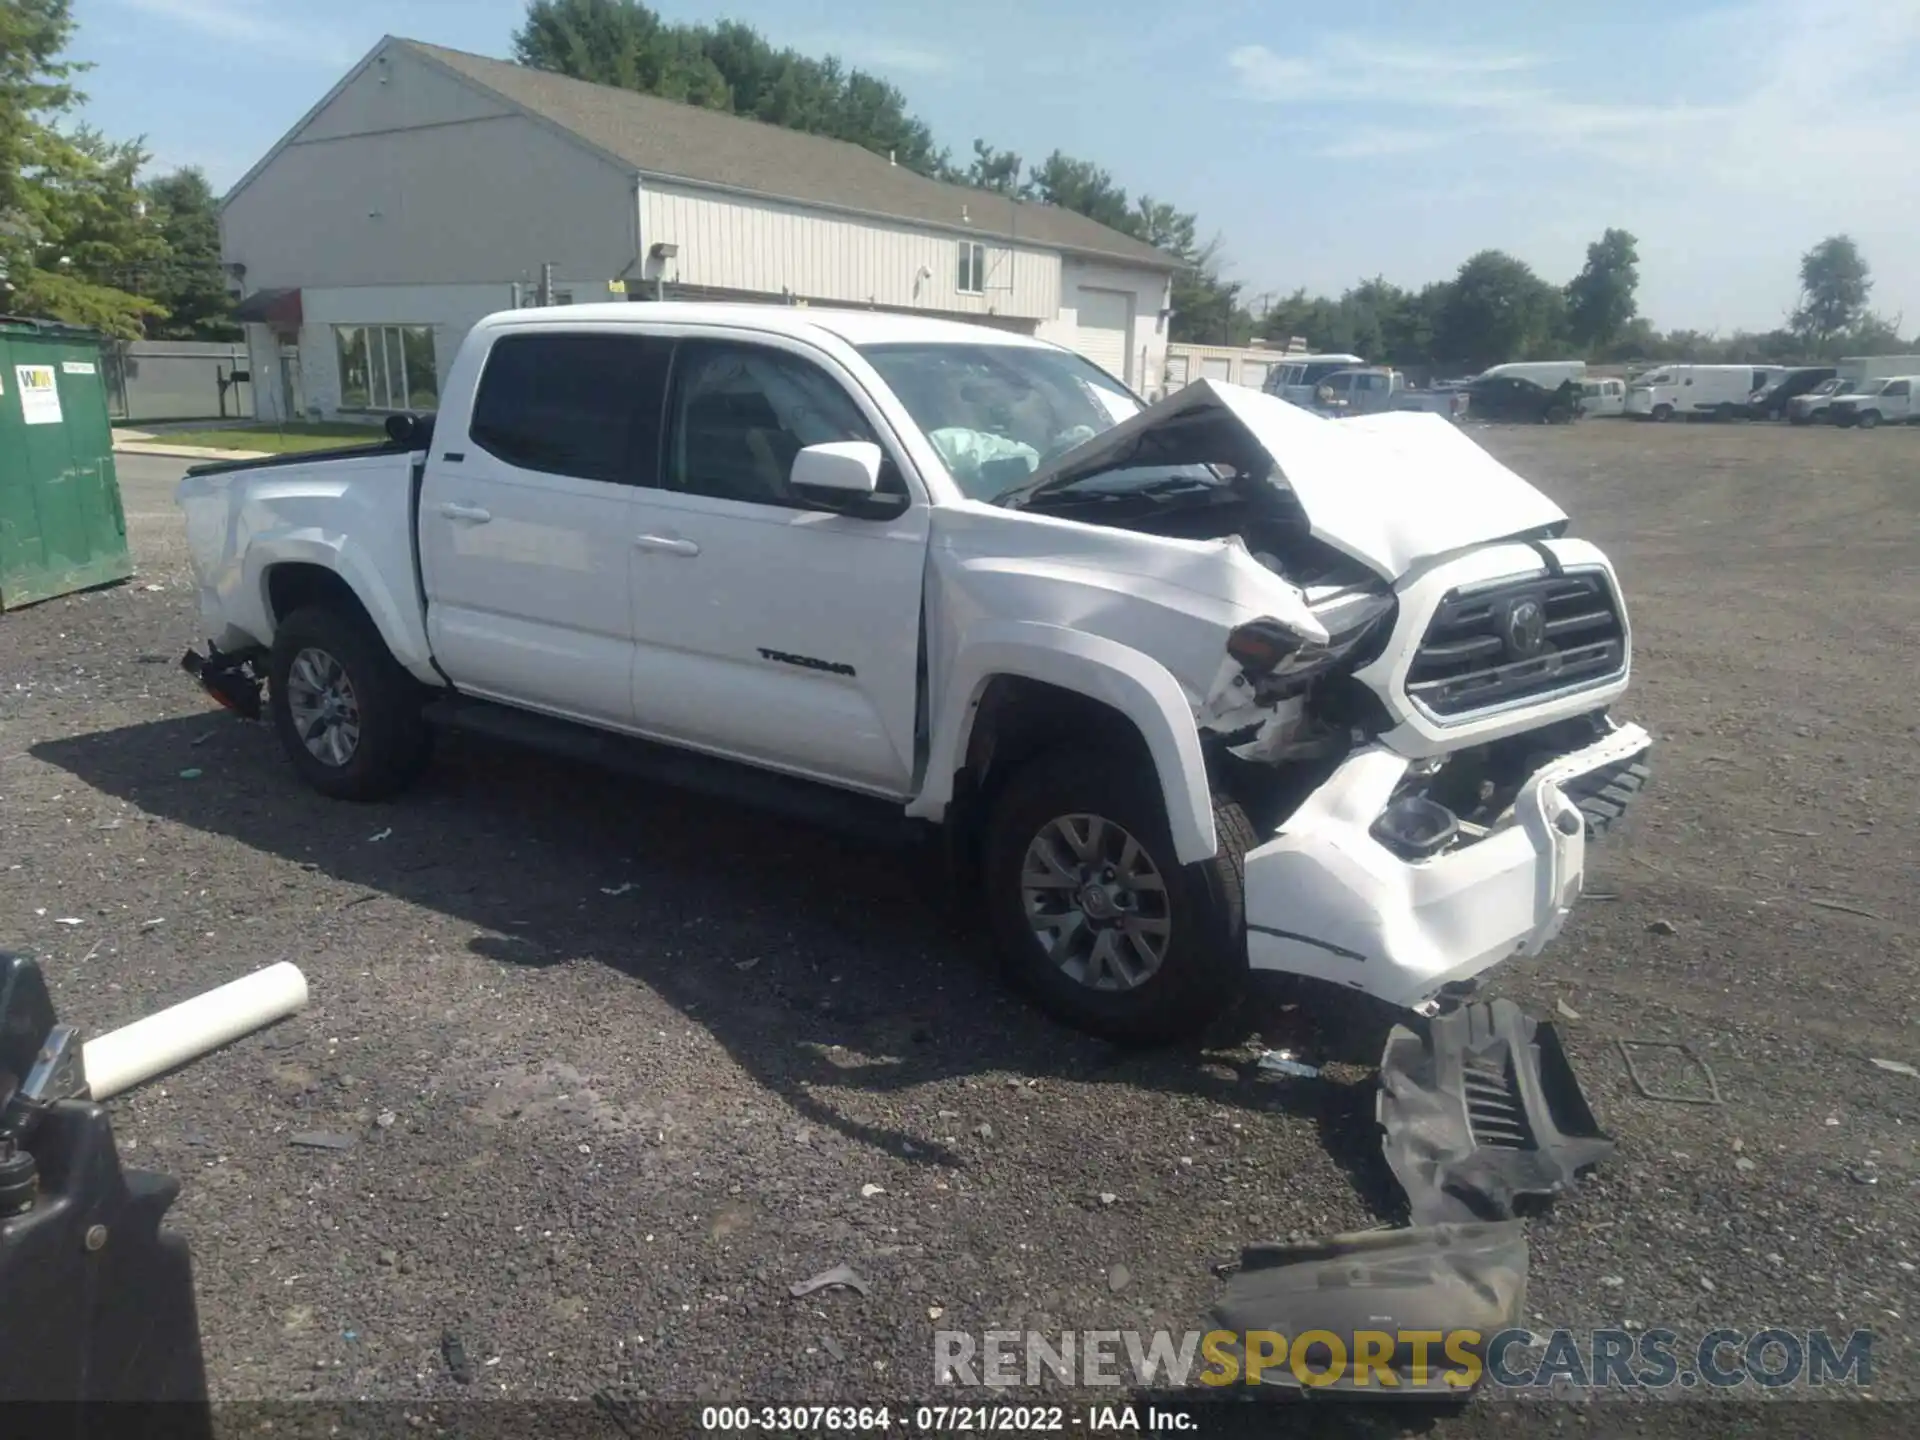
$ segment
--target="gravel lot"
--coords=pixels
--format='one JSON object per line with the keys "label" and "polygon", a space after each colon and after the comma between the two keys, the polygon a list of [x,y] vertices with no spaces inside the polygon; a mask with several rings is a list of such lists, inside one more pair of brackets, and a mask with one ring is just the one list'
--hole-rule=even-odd
{"label": "gravel lot", "polygon": [[[65,1019],[104,1029],[284,956],[304,966],[314,994],[307,1012],[116,1105],[127,1158],[182,1177],[178,1222],[194,1242],[209,1377],[218,1398],[579,1396],[616,1382],[659,1396],[875,1401],[929,1393],[933,1328],[1193,1328],[1241,1244],[1367,1226],[1392,1213],[1362,1067],[1306,1083],[1255,1079],[1253,1056],[1301,1030],[1280,992],[1260,990],[1200,1048],[1138,1057],[1063,1032],[1003,993],[978,946],[931,907],[909,861],[734,810],[473,741],[446,745],[422,788],[389,807],[333,805],[300,789],[267,733],[211,711],[172,663],[198,632],[170,461],[122,457],[136,581],[0,617],[0,944],[42,956]],[[1587,902],[1548,955],[1506,968],[1499,990],[1557,1025],[1619,1156],[1533,1231],[1532,1325],[1873,1329],[1875,1394],[1913,1398],[1919,1078],[1874,1068],[1870,1056],[1920,1063],[1916,1014],[1920,434],[1590,422],[1570,429],[1478,429],[1477,438],[1554,494],[1621,567],[1636,627],[1636,685],[1622,711],[1657,732],[1656,779],[1626,836],[1598,853]],[[1711,1061],[1725,1106],[1658,1104],[1633,1093],[1617,1038],[1687,1039]],[[873,1285],[791,1300],[787,1286],[843,1261]],[[1440,1434],[1516,1433],[1495,1405],[1439,1421]],[[439,1343],[458,1331],[478,1377],[466,1391],[448,1379]],[[351,1136],[343,1151],[293,1148],[295,1131]]]}

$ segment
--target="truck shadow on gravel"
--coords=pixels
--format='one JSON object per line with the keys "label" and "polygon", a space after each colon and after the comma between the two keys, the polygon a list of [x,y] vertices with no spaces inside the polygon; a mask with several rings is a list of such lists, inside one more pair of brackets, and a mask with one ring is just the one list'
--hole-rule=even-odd
{"label": "truck shadow on gravel", "polygon": [[[1226,1108],[1283,1113],[1317,1125],[1324,1147],[1379,1216],[1403,1204],[1380,1153],[1371,1079],[1272,1082],[1258,1077],[1249,1040],[1284,1047],[1316,1039],[1286,991],[1258,985],[1196,1045],[1132,1052],[1059,1027],[1004,986],[983,939],[942,904],[938,885],[918,858],[658,786],[463,736],[446,736],[420,786],[391,805],[360,806],[328,801],[299,786],[267,730],[215,714],[166,720],[37,744],[32,755],[151,815],[241,844],[365,893],[338,901],[339,913],[384,896],[472,925],[469,950],[498,962],[539,967],[597,960],[639,981],[710,1033],[748,1074],[807,1120],[894,1155],[956,1168],[963,1161],[931,1137],[865,1123],[839,1112],[820,1095],[837,1088],[896,1094],[947,1078],[1113,1084],[1200,1098]],[[1343,1052],[1379,1054],[1375,1038],[1336,1034],[1317,1037]],[[380,921],[337,915],[376,948]]]}

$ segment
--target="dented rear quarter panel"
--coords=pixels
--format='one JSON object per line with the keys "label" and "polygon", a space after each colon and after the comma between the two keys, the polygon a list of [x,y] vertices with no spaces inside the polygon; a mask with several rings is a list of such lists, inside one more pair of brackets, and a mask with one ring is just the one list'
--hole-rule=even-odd
{"label": "dented rear quarter panel", "polygon": [[248,642],[271,645],[275,626],[268,591],[269,575],[277,565],[313,564],[339,575],[360,599],[395,657],[419,678],[431,680],[434,674],[414,579],[411,457],[389,452],[358,458],[187,475],[178,487],[205,629],[225,649]]}

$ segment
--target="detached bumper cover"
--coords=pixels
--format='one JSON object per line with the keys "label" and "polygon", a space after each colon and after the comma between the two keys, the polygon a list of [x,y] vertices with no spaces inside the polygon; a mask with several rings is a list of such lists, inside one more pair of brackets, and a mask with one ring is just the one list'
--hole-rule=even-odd
{"label": "detached bumper cover", "polygon": [[1248,952],[1251,967],[1325,979],[1409,1009],[1429,1008],[1441,991],[1517,954],[1537,954],[1556,937],[1582,890],[1589,806],[1598,788],[1617,819],[1624,773],[1643,779],[1652,737],[1630,724],[1546,766],[1527,779],[1503,828],[1425,861],[1402,859],[1375,839],[1371,830],[1406,774],[1408,760],[1379,746],[1355,753],[1290,817],[1277,837],[1248,853],[1245,863]]}

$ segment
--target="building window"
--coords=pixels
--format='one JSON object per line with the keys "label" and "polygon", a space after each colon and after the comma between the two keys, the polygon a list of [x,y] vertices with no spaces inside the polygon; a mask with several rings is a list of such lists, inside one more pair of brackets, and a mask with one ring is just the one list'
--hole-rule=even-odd
{"label": "building window", "polygon": [[334,327],[340,378],[340,408],[344,410],[396,411],[430,411],[437,406],[437,377],[432,326],[343,325]]}
{"label": "building window", "polygon": [[964,241],[958,243],[958,264],[957,287],[961,293],[978,294],[985,292],[985,246],[978,242]]}

